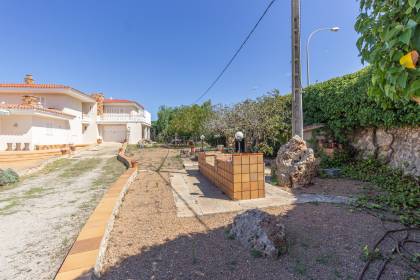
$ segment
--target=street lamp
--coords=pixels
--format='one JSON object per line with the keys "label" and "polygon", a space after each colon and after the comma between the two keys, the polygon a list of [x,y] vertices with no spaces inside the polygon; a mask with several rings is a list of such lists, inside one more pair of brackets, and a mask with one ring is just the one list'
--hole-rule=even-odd
{"label": "street lamp", "polygon": [[331,27],[329,28],[320,28],[315,30],[311,33],[310,34],[307,40],[306,49],[306,62],[307,86],[311,85],[310,84],[310,80],[309,59],[309,46],[311,38],[317,33],[321,31],[326,31],[337,32],[341,29],[338,27]]}

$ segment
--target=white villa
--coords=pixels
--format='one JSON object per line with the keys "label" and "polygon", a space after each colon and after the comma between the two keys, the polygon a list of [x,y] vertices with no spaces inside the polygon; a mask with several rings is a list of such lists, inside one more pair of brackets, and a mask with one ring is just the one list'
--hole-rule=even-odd
{"label": "white villa", "polygon": [[135,101],[116,99],[107,99],[101,94],[95,94],[89,95],[68,86],[49,84],[35,84],[31,75],[26,75],[24,83],[14,84],[0,84],[0,151],[11,150],[35,150],[41,146],[74,144],[75,145],[94,144],[101,140],[105,142],[122,142],[126,141],[131,144],[135,144],[142,140],[150,140],[151,115],[144,107]]}

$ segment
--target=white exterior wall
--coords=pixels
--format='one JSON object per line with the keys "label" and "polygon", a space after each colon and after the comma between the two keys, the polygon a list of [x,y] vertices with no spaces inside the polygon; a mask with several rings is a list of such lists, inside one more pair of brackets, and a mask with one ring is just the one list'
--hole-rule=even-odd
{"label": "white exterior wall", "polygon": [[34,116],[32,119],[32,145],[31,149],[33,149],[35,145],[45,145],[64,144],[68,144],[71,137],[71,132],[69,128],[69,121],[65,120],[53,119],[51,118]]}
{"label": "white exterior wall", "polygon": [[145,123],[149,126],[151,126],[151,113],[145,110],[144,111]]}
{"label": "white exterior wall", "polygon": [[[18,93],[2,93],[0,96],[0,102],[4,102],[8,104],[21,104],[23,96],[30,94],[39,97],[42,102],[44,107],[55,109],[74,116],[74,118],[69,120],[69,125],[70,133],[66,143],[77,144],[88,144],[95,143],[99,135],[96,123],[96,103],[82,103],[82,101],[76,98],[64,94],[54,93],[49,94],[47,93],[30,93],[20,92]],[[89,116],[90,116],[91,120],[85,132],[83,134],[82,119],[82,112],[89,113],[90,106],[92,106]]]}
{"label": "white exterior wall", "polygon": [[142,127],[140,123],[128,123],[127,126],[130,131],[128,142],[128,144],[137,144],[142,138]]}
{"label": "white exterior wall", "polygon": [[68,96],[59,94],[55,95],[51,94],[46,97],[46,107],[53,108],[61,111],[68,114],[75,116],[76,117],[70,120],[69,121],[70,135],[67,143],[74,144],[83,144],[82,121],[82,102],[75,98]]}
{"label": "white exterior wall", "polygon": [[[72,92],[68,94],[65,92],[56,92],[49,89],[42,91],[38,90],[34,92],[30,89],[22,89],[14,90],[0,92],[0,101],[9,104],[21,104],[24,95],[33,95],[39,98],[44,107],[54,109],[75,117],[67,120],[45,116],[33,115],[22,115],[0,116],[0,150],[5,150],[8,143],[30,143],[30,148],[34,149],[35,145],[64,144],[91,144],[95,143],[99,137],[101,127],[109,125],[123,125],[130,130],[130,136],[128,140],[129,144],[135,144],[144,139],[150,139],[150,134],[151,116],[149,112],[132,104],[104,104],[104,114],[101,118],[97,116],[97,105],[95,101],[90,102],[88,97],[79,97]],[[109,119],[104,117],[109,115]]]}
{"label": "white exterior wall", "polygon": [[86,130],[83,132],[82,141],[85,144],[91,144],[96,143],[98,138],[99,138],[99,131],[97,123],[97,104],[83,103],[83,114],[90,111],[89,110],[91,107],[90,113],[88,113],[88,118],[89,122],[83,125],[87,126]]}
{"label": "white exterior wall", "polygon": [[7,147],[7,143],[32,143],[32,116],[0,116],[0,151],[4,151]]}

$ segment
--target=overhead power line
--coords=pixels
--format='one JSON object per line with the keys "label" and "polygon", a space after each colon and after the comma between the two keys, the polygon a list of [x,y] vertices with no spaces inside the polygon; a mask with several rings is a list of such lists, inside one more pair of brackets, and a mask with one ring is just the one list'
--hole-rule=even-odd
{"label": "overhead power line", "polygon": [[268,12],[269,10],[276,0],[272,0],[268,5],[263,13],[244,40],[240,46],[236,51],[232,57],[228,62],[220,73],[216,78],[204,92],[196,99],[194,103],[196,103],[201,100],[204,96],[206,96],[224,74],[233,62],[243,48],[246,44],[252,35]]}

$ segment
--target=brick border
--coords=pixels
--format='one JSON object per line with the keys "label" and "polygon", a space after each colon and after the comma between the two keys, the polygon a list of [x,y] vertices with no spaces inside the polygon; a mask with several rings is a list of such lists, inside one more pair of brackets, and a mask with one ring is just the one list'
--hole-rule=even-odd
{"label": "brick border", "polygon": [[127,143],[124,143],[118,154],[118,159],[124,163],[128,168],[106,192],[80,232],[77,238],[61,266],[54,279],[56,280],[85,279],[91,279],[95,277],[99,277],[103,271],[103,266],[107,245],[114,222],[128,188],[137,176],[137,163],[124,155]]}

